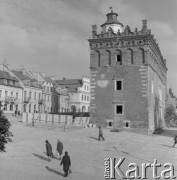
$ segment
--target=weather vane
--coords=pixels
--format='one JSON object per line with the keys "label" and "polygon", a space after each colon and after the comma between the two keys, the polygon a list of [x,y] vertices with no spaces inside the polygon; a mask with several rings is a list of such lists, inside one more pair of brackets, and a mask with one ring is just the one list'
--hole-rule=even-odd
{"label": "weather vane", "polygon": [[112,10],[112,7],[109,7],[110,10]]}

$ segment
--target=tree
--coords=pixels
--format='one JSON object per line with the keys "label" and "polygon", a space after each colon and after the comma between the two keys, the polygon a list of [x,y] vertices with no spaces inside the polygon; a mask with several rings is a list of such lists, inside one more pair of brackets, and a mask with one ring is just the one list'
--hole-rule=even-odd
{"label": "tree", "polygon": [[165,109],[165,122],[168,127],[171,126],[176,126],[177,124],[177,113],[176,115],[175,108],[171,105],[169,106]]}
{"label": "tree", "polygon": [[13,136],[12,132],[9,131],[11,125],[7,118],[4,116],[2,111],[0,109],[0,152],[6,152],[5,144],[9,143],[7,142],[12,142],[12,141],[11,137]]}

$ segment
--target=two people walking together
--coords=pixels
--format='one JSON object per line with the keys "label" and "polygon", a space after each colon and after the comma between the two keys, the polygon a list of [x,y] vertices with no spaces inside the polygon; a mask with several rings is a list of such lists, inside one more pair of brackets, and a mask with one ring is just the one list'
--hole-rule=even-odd
{"label": "two people walking together", "polygon": [[[52,147],[51,143],[47,140],[45,141],[46,145],[45,143],[46,147],[46,153],[49,158],[52,157],[50,158],[54,158],[53,152],[52,151]],[[59,155],[59,160],[61,160],[61,156],[63,151],[63,144],[62,143],[58,138],[57,142],[57,146],[56,150],[58,157]]]}

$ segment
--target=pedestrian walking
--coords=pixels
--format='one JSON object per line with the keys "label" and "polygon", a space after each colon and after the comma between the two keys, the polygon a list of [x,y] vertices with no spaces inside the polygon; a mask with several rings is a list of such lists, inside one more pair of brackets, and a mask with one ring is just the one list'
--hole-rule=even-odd
{"label": "pedestrian walking", "polygon": [[103,141],[104,140],[105,140],[103,136],[103,132],[101,127],[99,125],[99,135],[98,139],[99,141],[101,137]]}
{"label": "pedestrian walking", "polygon": [[44,141],[46,142],[46,152],[48,157],[53,157],[52,149],[52,145],[50,144],[48,140]]}
{"label": "pedestrian walking", "polygon": [[64,164],[63,165],[63,170],[65,174],[65,177],[69,176],[68,175],[68,171],[71,171],[71,163],[70,158],[67,151],[66,150],[65,154],[62,159],[60,165]]}
{"label": "pedestrian walking", "polygon": [[175,135],[174,140],[173,149],[176,143],[177,145],[177,135]]}
{"label": "pedestrian walking", "polygon": [[63,146],[62,142],[58,139],[57,146],[57,152],[59,156],[59,160],[61,160],[61,156],[63,151]]}

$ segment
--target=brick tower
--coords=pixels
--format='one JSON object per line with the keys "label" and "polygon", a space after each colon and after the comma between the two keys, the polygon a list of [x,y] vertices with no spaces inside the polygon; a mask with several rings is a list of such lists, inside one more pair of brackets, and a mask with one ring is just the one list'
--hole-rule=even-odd
{"label": "brick tower", "polygon": [[142,30],[135,29],[133,32],[128,25],[124,29],[124,25],[117,20],[118,14],[112,11],[106,15],[107,19],[105,23],[101,25],[102,32],[98,34],[96,25],[92,25],[92,38],[89,39],[90,49],[90,62],[91,84],[91,94],[90,105],[91,121],[101,126],[119,128],[142,128],[151,134],[154,130],[154,129],[164,125],[164,117],[165,99],[167,79],[167,72],[166,61],[162,56],[158,45],[151,31],[147,27],[147,20],[142,20]]}

